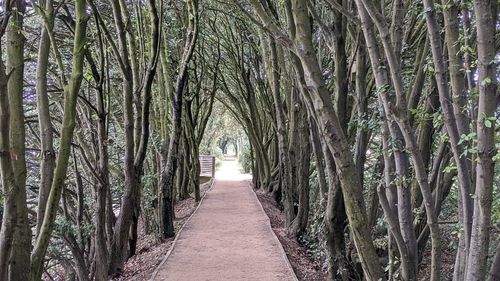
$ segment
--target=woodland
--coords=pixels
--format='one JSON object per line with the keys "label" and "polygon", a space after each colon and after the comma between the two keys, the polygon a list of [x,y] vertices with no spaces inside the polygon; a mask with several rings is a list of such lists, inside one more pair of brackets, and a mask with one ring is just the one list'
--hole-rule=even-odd
{"label": "woodland", "polygon": [[155,236],[158,244],[176,234],[174,204],[188,197],[200,201],[200,155],[215,155],[220,162],[229,145],[233,147],[243,168],[253,175],[252,187],[272,195],[283,216],[287,233],[307,249],[308,258],[318,262],[329,280],[442,280],[469,281],[500,280],[500,111],[499,69],[500,29],[498,1],[490,0],[182,0],[0,0],[0,177],[1,181],[0,280],[109,280],[120,275],[128,259],[136,255],[141,231]]}

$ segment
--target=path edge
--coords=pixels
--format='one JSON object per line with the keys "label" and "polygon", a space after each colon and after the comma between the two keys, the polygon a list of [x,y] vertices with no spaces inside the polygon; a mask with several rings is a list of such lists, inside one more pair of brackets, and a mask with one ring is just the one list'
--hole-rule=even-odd
{"label": "path edge", "polygon": [[278,244],[280,249],[281,249],[283,259],[284,259],[291,274],[294,281],[299,281],[297,276],[290,262],[282,244],[279,240],[276,234],[272,228],[270,219],[266,212],[265,211],[262,204],[259,199],[256,193],[256,191],[253,187],[251,182],[248,180],[246,180],[248,186],[251,190],[260,207],[261,210],[264,214],[267,219],[267,225],[272,234],[273,237]]}
{"label": "path edge", "polygon": [[148,280],[149,281],[154,281],[156,278],[159,272],[161,267],[165,264],[173,251],[178,240],[182,232],[182,231],[186,225],[197,212],[204,200],[207,194],[211,191],[215,184],[216,180],[215,178],[211,178],[210,186],[203,195],[199,203],[195,209],[191,214],[185,221],[180,228],[175,237],[170,248],[161,262],[156,268],[152,275],[151,276]]}

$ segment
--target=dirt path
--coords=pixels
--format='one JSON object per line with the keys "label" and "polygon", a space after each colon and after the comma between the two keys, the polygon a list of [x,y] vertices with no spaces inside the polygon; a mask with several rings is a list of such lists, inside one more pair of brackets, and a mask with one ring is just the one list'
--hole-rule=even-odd
{"label": "dirt path", "polygon": [[217,172],[214,187],[206,195],[200,207],[184,227],[171,254],[160,267],[154,279],[158,281],[169,280],[175,281],[242,280],[268,281],[275,280],[296,280],[293,272],[290,267],[280,243],[276,238],[270,227],[268,218],[259,204],[258,200],[246,181],[249,176],[238,173],[235,161],[226,161],[221,169]]}

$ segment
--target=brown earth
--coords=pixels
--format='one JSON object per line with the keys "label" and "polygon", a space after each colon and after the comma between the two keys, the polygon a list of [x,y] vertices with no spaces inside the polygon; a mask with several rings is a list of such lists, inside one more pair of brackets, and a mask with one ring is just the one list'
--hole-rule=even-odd
{"label": "brown earth", "polygon": [[[256,194],[264,210],[268,217],[273,231],[284,249],[298,280],[317,281],[326,279],[326,275],[321,270],[321,266],[308,257],[306,248],[299,244],[295,238],[288,235],[284,227],[284,215],[277,207],[271,195],[257,191]],[[141,228],[138,246],[138,254],[127,261],[123,275],[113,280],[130,281],[149,280],[172,246],[173,238],[160,242],[152,235],[146,235]],[[175,227],[177,232],[186,221],[198,205],[192,197],[177,203],[175,207],[176,215]],[[230,188],[238,188],[240,196],[242,189],[246,195],[250,194],[250,203],[255,198],[249,185],[241,181],[236,186],[232,183],[227,186],[227,191],[238,191]],[[220,201],[229,202],[234,206],[225,212],[223,209],[217,210],[222,213],[232,213],[243,205],[235,202],[230,194]],[[271,237],[267,236],[258,240],[271,241],[275,240],[269,230],[268,221],[264,216],[260,218],[259,227],[266,226]],[[239,243],[230,239],[218,239],[222,250],[232,252],[228,243]],[[256,275],[248,273],[248,279],[240,278],[230,280],[294,280],[292,279],[257,279]],[[224,177],[218,172],[218,178],[231,179],[233,174],[239,174],[237,170],[229,169]],[[246,256],[245,262],[256,259],[258,264],[262,264],[269,251],[266,249],[265,256],[254,258]],[[253,206],[254,209],[252,213],[263,214],[258,202],[254,200],[252,204],[243,204]],[[208,276],[204,276],[191,279],[155,279],[158,280],[223,280],[218,278],[214,279],[204,279]],[[246,232],[246,222],[234,224],[240,232]],[[208,189],[210,184],[203,184],[201,187],[203,195]],[[278,266],[278,271],[288,268],[286,264]],[[214,251],[210,251],[211,259],[215,257]],[[213,229],[213,227],[204,227],[204,231]],[[176,248],[182,245],[179,238]],[[270,248],[275,249],[280,244],[275,244]],[[253,241],[260,246],[263,242]],[[210,213],[211,217],[217,220],[214,214]],[[188,224],[182,231],[188,231]],[[243,240],[248,240],[247,235],[245,234]],[[190,221],[191,225],[199,222]],[[210,194],[204,199],[210,199]],[[176,259],[169,257],[168,261]],[[255,271],[260,272],[260,266]],[[204,240],[197,240],[203,244]],[[206,178],[201,180],[206,183]],[[223,166],[227,166],[228,160]],[[246,249],[244,255],[248,254]],[[224,272],[226,269],[221,267]],[[192,220],[196,218],[195,214]]]}
{"label": "brown earth", "polygon": [[185,225],[170,255],[164,264],[159,267],[158,273],[154,279],[164,281],[173,280],[177,281],[200,280],[270,280],[297,280],[287,260],[280,243],[272,231],[267,217],[248,183],[240,176],[233,163],[226,161],[222,170],[222,177],[217,177],[213,188],[207,193],[198,210]]}
{"label": "brown earth", "polygon": [[284,214],[277,206],[273,197],[268,193],[257,190],[256,194],[266,213],[270,220],[272,228],[281,243],[296,274],[299,280],[304,281],[321,281],[326,280],[326,274],[321,271],[321,264],[312,260],[307,253],[307,249],[299,243],[295,237],[288,235],[288,234],[284,226],[285,223]]}
{"label": "brown earth", "polygon": [[[139,239],[137,247],[137,254],[131,258],[126,262],[124,270],[121,276],[114,279],[116,281],[138,281],[149,280],[149,279],[154,271],[162,261],[170,248],[174,239],[172,238],[160,242],[153,234],[146,235],[141,222],[139,232]],[[177,202],[175,206],[175,210],[176,218],[174,222],[174,226],[177,232],[196,208],[198,204],[192,196],[190,198]],[[211,187],[210,178],[201,178],[200,191],[202,195]]]}

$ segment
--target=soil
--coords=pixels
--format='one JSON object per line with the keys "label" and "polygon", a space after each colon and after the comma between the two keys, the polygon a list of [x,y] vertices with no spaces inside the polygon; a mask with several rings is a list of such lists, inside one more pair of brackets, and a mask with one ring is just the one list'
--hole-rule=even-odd
{"label": "soil", "polygon": [[302,281],[321,281],[326,280],[326,273],[322,272],[320,263],[314,261],[308,256],[306,248],[299,243],[295,237],[288,235],[288,234],[284,226],[284,220],[285,222],[284,214],[277,206],[273,197],[268,193],[258,190],[255,192],[271,222],[271,226],[282,245],[286,253],[294,271],[298,279]]}
{"label": "soil", "polygon": [[[310,258],[307,253],[307,249],[303,246],[293,237],[288,235],[284,227],[284,215],[277,207],[274,200],[270,194],[256,191],[256,194],[265,212],[270,219],[271,227],[282,246],[287,256],[291,266],[299,280],[315,281],[326,280],[326,274],[321,271],[321,265]],[[136,281],[149,280],[156,269],[160,264],[171,247],[173,242],[173,238],[160,242],[152,235],[145,235],[144,231],[141,227],[137,255],[128,260],[122,276],[113,280],[120,281]],[[175,227],[177,231],[197,207],[193,198],[189,198],[179,202],[175,205],[176,215]],[[210,185],[204,183],[201,188],[204,195]],[[267,242],[273,239],[260,237],[260,242]],[[282,264],[278,267],[283,270],[287,266]],[[231,199],[223,201],[234,203]],[[245,240],[249,235],[245,232]],[[259,225],[266,225],[260,221]],[[226,239],[223,244],[228,244]],[[198,226],[201,222],[195,222]],[[246,231],[247,227],[241,228]],[[249,187],[247,191],[252,192]],[[266,251],[266,256],[270,253]],[[262,257],[257,260],[262,261]],[[248,258],[244,261],[252,260]],[[190,229],[186,228],[183,232]],[[198,240],[202,242],[206,240]]]}
{"label": "soil", "polygon": [[[152,234],[146,235],[142,223],[139,225],[139,240],[137,244],[137,254],[128,260],[125,264],[124,270],[121,276],[114,279],[116,281],[138,281],[149,280],[154,271],[162,261],[172,245],[174,238],[170,238],[161,242]],[[174,225],[176,232],[179,230],[198,205],[195,201],[193,195],[191,197],[176,203],[175,210],[176,218],[174,222]],[[211,186],[209,178],[202,178],[201,181],[200,191],[203,196]]]}
{"label": "soil", "polygon": [[296,279],[280,243],[273,233],[267,218],[247,181],[247,176],[239,173],[235,161],[226,161],[217,173],[213,188],[209,191],[196,212],[185,225],[169,257],[159,268],[154,280],[169,281],[186,281],[193,280],[216,281],[254,280],[277,281],[292,281]]}

